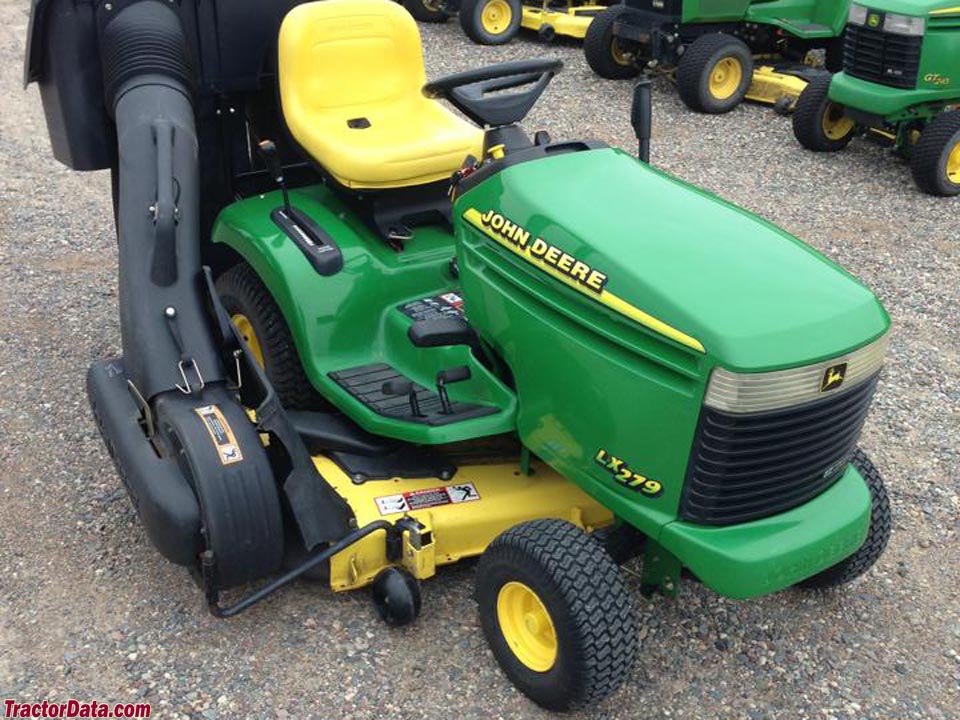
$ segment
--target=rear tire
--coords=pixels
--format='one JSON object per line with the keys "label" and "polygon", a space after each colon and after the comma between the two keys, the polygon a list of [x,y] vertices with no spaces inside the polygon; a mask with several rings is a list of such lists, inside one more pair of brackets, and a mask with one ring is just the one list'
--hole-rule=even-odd
{"label": "rear tire", "polygon": [[634,77],[641,71],[636,64],[634,55],[613,33],[613,25],[631,10],[623,5],[613,5],[595,16],[588,28],[584,41],[584,54],[589,66],[599,76],[608,79],[626,79]]}
{"label": "rear tire", "polygon": [[559,520],[535,520],[514,526],[497,537],[484,553],[477,567],[476,596],[483,630],[492,651],[505,674],[525,694],[546,709],[563,711],[597,702],[613,693],[629,675],[638,652],[638,638],[632,598],[616,566],[601,546],[573,524]]}
{"label": "rear tire", "polygon": [[847,146],[855,135],[857,128],[853,120],[846,117],[844,107],[830,100],[829,91],[832,76],[825,75],[813,79],[802,92],[797,102],[792,121],[793,132],[797,140],[807,149],[817,152],[832,152],[841,150]]}
{"label": "rear tire", "polygon": [[960,111],[943,112],[927,125],[913,149],[911,164],[912,173],[917,185],[923,192],[937,196],[955,196],[960,194]]}
{"label": "rear tire", "polygon": [[729,112],[742,102],[752,81],[753,69],[753,57],[747,45],[738,38],[722,33],[711,33],[697,38],[681,57],[676,74],[678,92],[684,103],[692,110],[703,113],[718,114]]}
{"label": "rear tire", "polygon": [[251,266],[242,262],[226,272],[217,279],[216,288],[224,307],[236,324],[240,318],[245,318],[250,324],[241,328],[241,334],[253,333],[254,343],[250,337],[246,338],[251,348],[258,345],[259,355],[268,378],[284,407],[293,410],[311,410],[323,408],[329,404],[316,391],[306,376],[290,331],[280,310],[270,293]]}
{"label": "rear tire", "polygon": [[473,42],[483,45],[504,45],[515,37],[519,31],[522,17],[522,5],[520,0],[463,0],[459,12],[459,21],[464,32]]}
{"label": "rear tire", "polygon": [[870,524],[867,538],[856,552],[842,561],[799,583],[800,587],[811,589],[823,589],[846,584],[859,577],[875,564],[884,551],[888,543],[891,531],[891,513],[889,500],[882,476],[865,453],[858,449],[854,454],[851,462],[867,483],[872,498]]}
{"label": "rear tire", "polygon": [[443,23],[447,21],[449,17],[443,8],[443,4],[442,0],[402,0],[402,5],[411,15],[416,21],[427,23]]}

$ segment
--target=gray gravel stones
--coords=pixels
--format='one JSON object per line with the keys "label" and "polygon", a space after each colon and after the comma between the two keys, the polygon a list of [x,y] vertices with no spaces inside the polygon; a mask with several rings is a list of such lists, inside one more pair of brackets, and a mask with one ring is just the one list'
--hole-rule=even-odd
{"label": "gray gravel stones", "polygon": [[[227,623],[210,618],[186,573],[165,563],[147,544],[93,427],[82,388],[89,362],[118,351],[114,244],[107,177],[75,174],[57,165],[50,155],[37,89],[19,89],[27,2],[0,0],[0,89],[4,97],[0,131],[0,512],[0,696],[29,700],[67,698],[151,701],[155,717],[189,718],[546,718],[504,680],[482,640],[472,599],[472,564],[447,569],[424,586],[424,612],[415,627],[390,631],[378,622],[364,593],[339,596],[312,585],[301,584]],[[835,157],[809,154],[794,143],[788,122],[767,108],[746,105],[721,118],[687,113],[667,82],[655,84],[654,164],[780,224],[851,270],[879,293],[896,323],[891,359],[862,442],[891,484],[896,529],[888,552],[869,576],[840,592],[809,594],[792,591],[751,602],[730,602],[687,582],[677,602],[637,597],[643,653],[632,680],[619,695],[583,717],[942,720],[960,717],[960,282],[960,202],[923,197],[914,187],[907,166],[873,143],[859,141]],[[629,122],[630,84],[593,77],[575,44],[538,45],[528,36],[503,48],[474,47],[450,24],[422,27],[430,77],[502,60],[545,55],[561,56],[567,65],[529,118],[528,129],[546,128],[556,138],[591,137],[634,150]],[[648,212],[657,198],[639,198],[626,212]]]}

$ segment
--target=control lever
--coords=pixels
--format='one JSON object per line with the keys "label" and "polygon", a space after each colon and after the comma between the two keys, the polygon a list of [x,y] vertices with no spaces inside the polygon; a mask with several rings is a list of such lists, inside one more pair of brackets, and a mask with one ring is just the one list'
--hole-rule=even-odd
{"label": "control lever", "polygon": [[282,166],[277,148],[273,141],[266,139],[258,143],[258,149],[265,162],[268,169],[274,180],[279,186],[282,193],[284,208],[288,215],[290,210],[290,203]]}
{"label": "control lever", "polygon": [[650,140],[652,132],[652,112],[651,79],[644,77],[639,80],[635,86],[631,110],[631,121],[638,143],[638,157],[640,161],[649,164],[650,160]]}
{"label": "control lever", "polygon": [[468,366],[459,366],[439,371],[436,378],[437,392],[441,402],[441,413],[447,415],[453,414],[453,409],[446,388],[447,385],[467,380],[471,377],[471,372]]}
{"label": "control lever", "polygon": [[325,231],[306,213],[291,205],[288,191],[278,151],[274,142],[268,139],[259,142],[257,146],[272,177],[281,189],[284,207],[274,209],[271,213],[271,218],[295,244],[317,273],[323,276],[334,275],[342,269],[343,263],[342,253],[331,236]]}
{"label": "control lever", "polygon": [[419,403],[413,383],[408,380],[395,380],[386,381],[381,388],[384,395],[397,396],[407,396],[409,401],[411,413],[412,417],[424,417],[420,409]]}

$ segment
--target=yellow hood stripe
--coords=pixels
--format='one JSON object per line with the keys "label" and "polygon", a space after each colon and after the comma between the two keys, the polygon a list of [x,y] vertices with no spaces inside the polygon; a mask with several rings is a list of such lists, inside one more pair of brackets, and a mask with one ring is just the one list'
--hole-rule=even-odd
{"label": "yellow hood stripe", "polygon": [[960,6],[955,7],[945,8],[930,11],[930,15],[945,15],[949,14],[960,13]]}
{"label": "yellow hood stripe", "polygon": [[530,254],[528,250],[508,241],[482,222],[482,214],[476,208],[468,208],[463,215],[465,220],[502,246],[519,256],[529,263],[582,294],[597,301],[618,313],[629,318],[651,330],[699,352],[705,352],[704,346],[696,339],[671,326],[630,304],[616,295],[604,289],[598,294],[588,290],[540,259]]}

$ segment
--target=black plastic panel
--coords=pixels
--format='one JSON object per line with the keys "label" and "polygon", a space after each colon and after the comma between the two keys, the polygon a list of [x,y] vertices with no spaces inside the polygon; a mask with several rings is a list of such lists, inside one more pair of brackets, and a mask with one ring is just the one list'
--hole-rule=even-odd
{"label": "black plastic panel", "polygon": [[839,479],[857,443],[877,382],[879,373],[850,390],[795,407],[757,413],[735,414],[704,407],[698,425],[680,506],[680,515],[683,520],[709,525],[728,525],[770,516],[797,506],[820,494]]}
{"label": "black plastic panel", "polygon": [[372,480],[386,480],[395,478],[418,479],[434,477],[445,481],[453,478],[458,468],[448,460],[426,447],[403,445],[392,451],[375,455],[367,454],[354,454],[343,452],[334,452],[329,455],[356,484]]}

